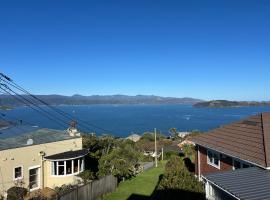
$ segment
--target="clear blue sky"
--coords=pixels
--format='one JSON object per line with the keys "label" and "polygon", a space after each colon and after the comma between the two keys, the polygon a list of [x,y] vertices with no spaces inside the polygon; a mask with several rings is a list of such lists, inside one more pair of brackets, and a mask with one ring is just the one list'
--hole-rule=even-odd
{"label": "clear blue sky", "polygon": [[11,1],[0,1],[0,70],[8,75],[21,85],[36,94],[58,94],[71,95],[77,93],[85,95],[98,94],[125,94],[129,95],[148,94],[182,97],[186,96],[207,99],[264,100],[270,100],[270,1],[264,0],[253,0],[195,1],[189,0],[161,1],[157,0],[91,1],[58,1],[54,0],[42,1]]}

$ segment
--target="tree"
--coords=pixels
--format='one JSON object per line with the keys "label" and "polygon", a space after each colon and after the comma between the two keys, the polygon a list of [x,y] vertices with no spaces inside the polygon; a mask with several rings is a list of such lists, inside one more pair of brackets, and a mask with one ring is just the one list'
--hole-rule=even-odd
{"label": "tree", "polygon": [[178,139],[179,138],[177,128],[170,128],[169,131],[171,135],[174,139]]}
{"label": "tree", "polygon": [[99,161],[99,167],[98,165],[99,170],[98,175],[101,177],[106,175],[111,174],[117,177],[119,180],[132,177],[136,174],[136,166],[137,166],[140,159],[141,159],[142,155],[135,150],[135,148],[134,144],[129,141],[124,141],[119,147],[112,150],[111,153],[102,156]]}

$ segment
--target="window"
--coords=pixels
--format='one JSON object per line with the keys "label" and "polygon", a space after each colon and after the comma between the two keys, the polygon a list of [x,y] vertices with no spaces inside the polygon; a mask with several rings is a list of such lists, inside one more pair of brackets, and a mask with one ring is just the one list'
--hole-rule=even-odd
{"label": "window", "polygon": [[233,159],[233,170],[244,168],[248,168],[253,166],[252,165],[248,163],[237,159]]}
{"label": "window", "polygon": [[68,160],[67,162],[66,160],[66,174],[72,174],[72,160]]}
{"label": "window", "polygon": [[52,175],[57,176],[62,176],[67,175],[78,174],[78,173],[83,171],[84,169],[84,158],[80,158],[78,159],[69,160],[63,161],[53,161],[52,164],[51,169]]}
{"label": "window", "polygon": [[234,169],[240,169],[241,167],[241,162],[236,160],[234,160],[233,165]]}
{"label": "window", "polygon": [[14,180],[22,179],[23,177],[23,171],[22,166],[18,166],[20,167],[15,167],[14,170]]}
{"label": "window", "polygon": [[210,165],[215,167],[219,169],[220,167],[220,154],[216,152],[209,150],[207,150],[207,163]]}
{"label": "window", "polygon": [[74,162],[74,173],[77,173],[79,170],[79,163],[78,159],[75,159]]}
{"label": "window", "polygon": [[58,169],[57,167],[58,171],[58,175],[64,175],[65,173],[65,161],[59,161],[58,164]]}
{"label": "window", "polygon": [[39,188],[39,168],[32,168],[34,169],[29,169],[29,186],[30,190],[33,189]]}

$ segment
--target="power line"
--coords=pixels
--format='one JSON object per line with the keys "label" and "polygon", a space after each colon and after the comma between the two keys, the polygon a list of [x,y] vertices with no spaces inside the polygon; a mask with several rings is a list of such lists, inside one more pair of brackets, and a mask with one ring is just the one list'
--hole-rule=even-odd
{"label": "power line", "polygon": [[[2,76],[1,80],[19,90],[27,94],[33,98],[37,101],[38,101],[47,106],[51,109],[57,113],[70,120],[74,120],[75,117],[72,115],[63,111],[60,109],[58,109],[39,98],[29,92],[14,82],[13,80],[2,73],[0,73],[0,76]],[[82,120],[77,118],[77,121],[80,122],[79,126],[86,127],[88,130],[90,125],[92,127],[93,127],[100,130],[110,133],[114,133],[112,131],[108,130],[93,124]]]}
{"label": "power line", "polygon": [[29,122],[15,117],[11,117],[5,113],[0,112],[0,116],[1,116],[8,119],[13,121],[17,121],[21,123],[21,124],[25,123],[23,124],[27,124],[31,126],[36,126],[38,125]]}
{"label": "power line", "polygon": [[[9,92],[5,89],[1,87],[0,88],[0,89],[4,91],[14,98],[15,99],[20,102],[34,110],[39,113],[43,116],[44,116],[55,123],[56,123],[62,127],[63,127],[63,124],[62,124],[54,119],[49,115],[46,113],[44,113],[39,110],[32,105],[31,106],[31,102],[27,101],[26,102],[23,97],[23,100],[18,97],[17,97],[15,92],[15,95]],[[66,129],[66,124],[65,127]]]}

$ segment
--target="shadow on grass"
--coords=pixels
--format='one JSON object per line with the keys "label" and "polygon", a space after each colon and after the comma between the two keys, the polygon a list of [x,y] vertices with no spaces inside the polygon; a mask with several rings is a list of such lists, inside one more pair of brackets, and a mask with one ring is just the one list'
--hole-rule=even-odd
{"label": "shadow on grass", "polygon": [[148,196],[136,194],[131,194],[127,200],[205,200],[205,194],[201,193],[188,191],[180,189],[158,189],[157,187],[162,179],[164,175],[160,175],[159,178],[159,180],[155,189],[151,196]]}
{"label": "shadow on grass", "polygon": [[183,190],[173,189],[166,189],[162,190],[155,190],[151,196],[147,196],[135,194],[130,195],[130,197],[126,200],[205,200],[205,198],[204,194],[200,193],[192,192]]}

